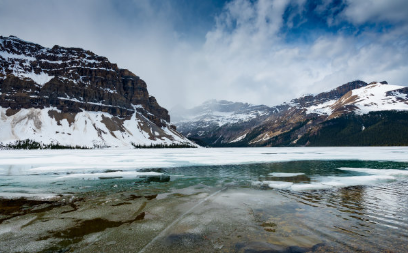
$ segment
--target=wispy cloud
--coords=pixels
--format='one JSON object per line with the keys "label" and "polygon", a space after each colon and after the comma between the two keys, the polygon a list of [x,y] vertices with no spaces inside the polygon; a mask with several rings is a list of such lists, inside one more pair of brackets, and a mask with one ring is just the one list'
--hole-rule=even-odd
{"label": "wispy cloud", "polygon": [[366,23],[379,23],[383,22],[396,23],[407,23],[408,19],[408,6],[407,1],[403,0],[395,0],[391,1],[383,0],[367,0],[363,1],[355,0],[346,0],[347,7],[342,14],[346,19],[355,24],[360,25]]}
{"label": "wispy cloud", "polygon": [[79,46],[106,56],[121,67],[127,68],[147,81],[150,93],[155,96],[162,105],[169,107],[179,104],[191,106],[212,98],[272,105],[280,103],[305,93],[314,93],[330,89],[348,81],[359,79],[367,81],[386,80],[394,84],[408,85],[408,20],[406,16],[408,5],[405,0],[385,1],[323,0],[319,2],[303,0],[256,0],[233,0],[215,8],[206,7],[204,14],[197,11],[198,6],[183,4],[183,0],[146,1],[112,1],[108,0],[88,1],[0,1],[0,34],[5,35],[13,34],[45,45]]}

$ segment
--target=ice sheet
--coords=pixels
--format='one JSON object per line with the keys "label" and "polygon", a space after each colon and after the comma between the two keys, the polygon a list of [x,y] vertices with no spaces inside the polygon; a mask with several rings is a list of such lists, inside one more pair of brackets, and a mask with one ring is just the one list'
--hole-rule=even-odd
{"label": "ice sheet", "polygon": [[129,179],[136,178],[142,176],[158,176],[162,175],[162,173],[152,172],[144,172],[128,171],[126,172],[118,172],[98,173],[92,173],[76,174],[72,174],[66,175],[56,178],[57,180],[74,179],[97,180],[95,179],[119,178],[124,178]]}
{"label": "ice sheet", "polygon": [[341,177],[323,177],[319,178],[317,182],[307,183],[295,183],[279,181],[264,181],[259,184],[276,189],[285,189],[297,191],[327,189],[345,187],[363,185],[373,185],[373,184],[395,180],[396,178],[392,176],[382,175],[374,175],[370,176],[363,176]]}
{"label": "ice sheet", "polygon": [[[408,147],[345,147],[311,148],[209,148],[187,149],[106,149],[84,150],[0,150],[0,176],[8,176],[55,173],[59,174],[74,173],[90,173],[103,172],[108,169],[113,170],[132,171],[145,168],[163,168],[193,166],[203,166],[237,164],[315,160],[352,160],[408,162]],[[344,170],[349,168],[339,168]]]}
{"label": "ice sheet", "polygon": [[275,173],[270,173],[269,176],[276,177],[294,177],[306,174],[304,173],[281,173],[273,172]]}
{"label": "ice sheet", "polygon": [[387,176],[408,176],[408,167],[407,170],[386,169],[380,169],[360,168],[337,168],[340,170],[357,172],[362,173],[364,173],[372,175],[377,175],[382,176],[380,175]]}
{"label": "ice sheet", "polygon": [[[53,183],[57,194],[59,182],[63,183],[69,180],[132,179],[144,176],[157,176],[161,173],[141,171],[141,169],[152,168],[180,168],[194,166],[196,171],[191,174],[188,167],[183,171],[174,171],[178,175],[186,174],[193,178],[198,178],[202,175],[213,176],[215,181],[223,176],[235,178],[243,167],[233,166],[227,171],[212,170],[209,166],[238,165],[278,162],[299,161],[348,161],[352,160],[408,162],[408,147],[331,147],[327,148],[213,148],[183,149],[111,149],[75,150],[0,150],[0,183],[2,192],[9,195],[14,189],[17,194],[48,193],[41,190]],[[262,172],[264,176],[251,178],[254,186],[261,185],[276,189],[284,189],[298,191],[317,189],[325,189],[359,185],[368,185],[388,182],[408,177],[408,168],[400,169],[347,168],[338,166],[332,174],[322,175],[304,171],[300,167],[287,172],[270,170]],[[302,175],[306,178],[300,181],[295,179]],[[36,180],[42,185],[37,187]],[[281,180],[275,182],[274,178]],[[317,169],[314,173],[320,173]],[[5,191],[6,187],[11,189]],[[23,191],[17,188],[22,187]],[[263,177],[265,181],[260,181]]]}

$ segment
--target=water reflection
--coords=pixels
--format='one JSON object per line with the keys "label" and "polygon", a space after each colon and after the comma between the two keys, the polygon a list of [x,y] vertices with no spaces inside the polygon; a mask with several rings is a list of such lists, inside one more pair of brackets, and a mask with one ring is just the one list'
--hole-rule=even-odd
{"label": "water reflection", "polygon": [[303,175],[297,175],[293,176],[286,176],[282,177],[278,176],[264,176],[259,178],[259,181],[281,181],[295,183],[309,183],[311,182],[311,178],[309,176]]}
{"label": "water reflection", "polygon": [[[135,239],[133,233],[143,236],[149,236],[147,242],[158,236],[156,231],[147,226],[140,228],[144,223],[164,229],[168,228],[168,233],[163,235],[162,241],[152,246],[158,252],[168,250],[179,252],[183,250],[217,252],[256,252],[262,251],[283,252],[326,252],[353,252],[357,251],[374,252],[388,251],[404,252],[408,243],[408,177],[401,175],[393,176],[392,180],[359,181],[358,177],[367,177],[371,175],[359,170],[346,170],[338,168],[363,168],[384,170],[389,169],[406,171],[408,163],[387,162],[340,161],[298,161],[276,163],[218,166],[203,166],[176,168],[146,169],[138,172],[157,173],[150,175],[139,175],[132,178],[118,178],[113,175],[122,171],[104,171],[103,180],[83,180],[57,179],[62,175],[48,176],[41,180],[32,180],[33,176],[20,176],[17,181],[1,179],[2,191],[36,192],[45,190],[60,194],[70,194],[85,200],[66,204],[61,214],[66,215],[84,211],[88,215],[113,200],[106,213],[117,211],[116,215],[122,217],[116,221],[110,220],[114,215],[94,219],[101,224],[95,231],[128,226],[134,228],[136,232],[128,232],[129,238]],[[22,209],[24,205],[31,206],[25,202],[21,201],[13,206],[17,211],[12,213],[10,218],[4,210],[12,210],[9,203],[3,204],[3,219],[8,221],[19,215],[24,215],[34,209],[51,208],[56,211],[60,206],[48,203],[29,202],[37,208]],[[326,182],[343,182],[351,178],[362,183],[345,187],[333,184],[327,187]],[[289,187],[269,187],[280,185],[316,186],[318,187],[296,191]],[[82,229],[68,228],[60,233],[82,233]],[[74,225],[80,228],[92,222],[86,219]],[[62,239],[64,243],[69,240],[57,234],[53,238]],[[124,211],[134,214],[132,218],[124,217]],[[81,237],[72,235],[74,244]],[[75,219],[83,219],[78,213]],[[95,196],[100,199],[94,203]],[[201,203],[199,208],[193,209]],[[122,231],[120,235],[127,234]]]}
{"label": "water reflection", "polygon": [[[308,235],[312,238],[322,238],[327,243],[318,250],[343,252],[352,251],[366,251],[373,252],[386,251],[390,249],[404,249],[407,244],[408,232],[408,194],[406,190],[408,186],[408,177],[398,176],[393,180],[374,181],[376,184],[362,185],[355,185],[344,187],[332,187],[325,189],[313,189],[305,191],[297,191],[281,189],[267,189],[273,191],[277,191],[289,200],[294,201],[297,205],[287,204],[280,210],[275,207],[269,210],[262,208],[253,210],[255,216],[259,217],[259,224],[266,232],[273,233],[282,240],[281,236],[295,239],[296,234]],[[197,180],[206,185],[218,185],[230,182],[229,186],[239,187],[248,186],[247,182],[251,181],[270,182],[283,182],[291,184],[310,184],[322,181],[325,177],[347,178],[356,178],[358,183],[358,177],[368,177],[364,172],[340,170],[337,168],[365,168],[385,170],[390,169],[397,169],[404,170],[408,167],[406,163],[350,161],[308,161],[306,162],[291,162],[267,164],[216,167],[179,168],[166,170],[169,174],[181,174],[190,178],[189,182]],[[268,188],[260,187],[262,191]],[[298,227],[292,227],[295,223]]]}
{"label": "water reflection", "polygon": [[335,248],[341,250],[378,252],[396,248],[397,245],[400,249],[407,243],[408,233],[408,205],[407,193],[402,190],[408,188],[408,180],[377,186],[359,186],[347,187],[333,190],[303,192],[281,191],[283,195],[301,204],[304,211],[302,215],[308,218],[297,221],[318,237],[325,238],[331,242],[330,245]]}

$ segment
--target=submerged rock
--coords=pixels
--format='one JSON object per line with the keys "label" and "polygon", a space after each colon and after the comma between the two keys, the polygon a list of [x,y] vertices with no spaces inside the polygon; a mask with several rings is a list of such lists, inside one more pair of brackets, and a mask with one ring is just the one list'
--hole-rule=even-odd
{"label": "submerged rock", "polygon": [[157,183],[169,182],[170,180],[170,176],[168,175],[152,175],[150,176],[140,176],[136,182],[135,183],[144,183],[159,182]]}
{"label": "submerged rock", "polygon": [[286,246],[277,245],[263,242],[251,242],[247,243],[237,243],[235,246],[235,252],[256,253],[298,253],[313,252],[325,245],[323,244],[317,244],[312,247],[308,248],[307,247],[291,246],[286,247]]}

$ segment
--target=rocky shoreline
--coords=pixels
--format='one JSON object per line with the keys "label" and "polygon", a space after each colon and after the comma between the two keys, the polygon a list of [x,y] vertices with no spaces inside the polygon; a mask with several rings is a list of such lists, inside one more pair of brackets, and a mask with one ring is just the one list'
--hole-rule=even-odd
{"label": "rocky shoreline", "polygon": [[[323,246],[320,241],[312,240],[307,243],[293,242],[287,244],[260,243],[258,236],[262,236],[267,241],[266,236],[279,230],[278,225],[261,217],[257,210],[243,204],[238,204],[242,199],[242,194],[247,197],[255,192],[205,188],[199,189],[191,188],[173,192],[139,196],[136,192],[119,192],[111,194],[85,194],[81,197],[63,196],[48,200],[12,199],[0,199],[1,229],[0,228],[1,252],[130,252],[157,252],[162,249],[168,252],[178,252],[182,250],[192,252],[246,252],[250,250],[272,249],[278,252],[302,252],[313,251]],[[233,215],[220,215],[223,208],[237,209]],[[231,197],[237,197],[241,200],[226,204],[222,204],[222,199]]]}

